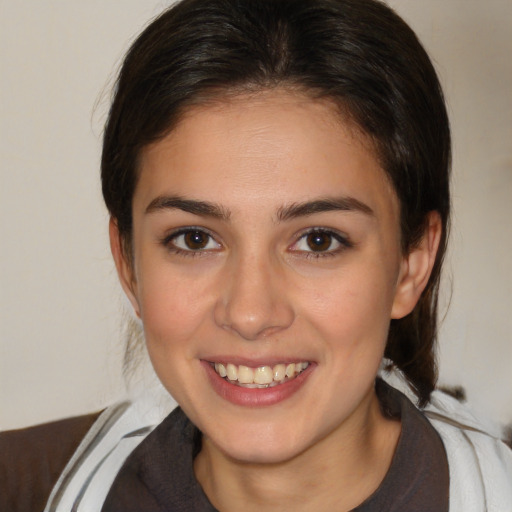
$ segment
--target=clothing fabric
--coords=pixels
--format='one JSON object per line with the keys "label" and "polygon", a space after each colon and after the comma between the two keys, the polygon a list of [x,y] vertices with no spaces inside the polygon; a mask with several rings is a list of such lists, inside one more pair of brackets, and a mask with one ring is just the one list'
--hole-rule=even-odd
{"label": "clothing fabric", "polygon": [[50,490],[54,487],[64,467],[71,457],[86,434],[98,418],[100,413],[96,413],[22,429],[7,431],[0,433],[0,511],[5,512],[25,511],[30,512],[39,512],[43,510],[48,499]]}
{"label": "clothing fabric", "polygon": [[[202,435],[178,407],[172,414],[133,451],[119,472],[106,498],[101,512],[167,512],[216,512],[215,508],[211,505],[194,476],[193,461],[200,449]],[[353,512],[401,512],[405,510],[417,512],[447,512],[449,481],[447,459],[441,439],[429,423],[405,396],[380,381],[377,386],[377,392],[385,414],[402,420],[402,433],[389,471],[377,491],[357,508]]]}
{"label": "clothing fabric", "polygon": [[[44,512],[94,511],[103,509],[108,512],[119,510],[127,512],[129,503],[118,510],[116,501],[121,494],[125,498],[126,483],[136,476],[148,484],[138,485],[132,500],[142,498],[152,485],[155,498],[144,510],[187,510],[186,508],[149,508],[161,506],[158,500],[168,492],[151,471],[153,461],[159,460],[162,465],[179,460],[192,460],[198,445],[197,432],[179,409],[162,422],[173,404],[156,403],[154,393],[110,407],[99,416],[69,461],[52,491]],[[429,422],[441,436],[449,466],[449,512],[506,512],[512,510],[512,451],[498,440],[499,433],[474,418],[467,409],[449,396],[436,391],[429,406],[421,414],[411,403],[400,397],[403,428],[399,445],[407,437],[407,418],[408,410],[424,422],[423,427],[412,429],[418,433]],[[190,471],[179,471],[179,478],[184,478],[178,494],[186,504],[188,500],[197,500],[196,507],[189,510],[215,510],[201,507],[211,507]],[[390,469],[382,485],[362,506],[367,506],[380,494],[384,495],[394,466],[400,467],[399,456],[402,450],[398,446]],[[38,508],[23,508],[23,498],[13,507],[2,504],[5,487],[4,473],[0,471],[0,509],[15,512],[42,510]],[[163,431],[169,431],[180,432],[177,438],[179,442],[164,450],[158,440]],[[411,392],[396,375],[384,375],[386,379],[411,397]],[[15,471],[7,485],[17,485],[21,498],[28,483],[27,478],[15,480]],[[21,459],[28,458],[26,450],[10,451]],[[66,444],[67,434],[61,430],[59,437]],[[4,452],[0,447],[1,464],[6,464]],[[31,457],[35,460],[40,447],[36,447]],[[416,442],[420,447],[424,439],[421,434]],[[45,439],[52,447],[51,435]],[[443,510],[432,506],[424,510]],[[357,512],[374,509],[356,508]],[[411,462],[417,455],[405,458]],[[425,497],[427,504],[431,498],[430,494]],[[422,510],[407,507],[401,510]],[[37,427],[32,433],[37,437],[36,431],[42,427]],[[76,436],[71,445],[76,445]]]}
{"label": "clothing fabric", "polygon": [[[437,390],[432,393],[430,403],[424,408],[423,413],[440,435],[447,453],[450,473],[450,512],[512,512],[512,451],[500,438],[501,431],[497,425],[474,415],[471,408],[443,392]],[[414,400],[413,392],[399,372],[392,371],[382,374],[387,382]]]}

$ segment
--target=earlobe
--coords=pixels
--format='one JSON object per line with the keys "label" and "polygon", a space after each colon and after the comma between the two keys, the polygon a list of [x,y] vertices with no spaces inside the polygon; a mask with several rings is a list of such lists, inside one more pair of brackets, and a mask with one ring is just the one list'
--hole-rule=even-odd
{"label": "earlobe", "polygon": [[441,218],[438,212],[434,211],[428,214],[428,223],[424,234],[419,244],[411,249],[408,255],[403,258],[400,271],[391,314],[391,318],[396,319],[402,318],[408,314],[413,310],[428,282],[436,259],[437,252],[441,238],[442,228]]}
{"label": "earlobe", "polygon": [[109,224],[109,234],[111,251],[121,285],[134,310],[136,316],[140,318],[140,309],[137,297],[137,289],[133,266],[127,255],[125,253],[122,243],[122,239],[115,219],[111,217]]}

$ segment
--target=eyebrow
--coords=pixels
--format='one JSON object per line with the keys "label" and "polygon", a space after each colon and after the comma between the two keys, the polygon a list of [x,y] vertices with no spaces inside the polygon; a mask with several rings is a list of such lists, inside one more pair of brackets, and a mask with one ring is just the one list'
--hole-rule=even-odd
{"label": "eyebrow", "polygon": [[231,214],[230,211],[219,205],[214,203],[189,199],[185,199],[179,196],[159,196],[150,202],[145,211],[146,214],[162,210],[171,209],[177,209],[196,215],[206,217],[210,217],[224,221],[229,220]]}
{"label": "eyebrow", "polygon": [[290,220],[294,218],[332,211],[359,212],[370,216],[374,216],[373,210],[366,204],[352,197],[344,196],[342,197],[329,197],[302,203],[295,203],[279,208],[277,212],[277,220],[280,222]]}
{"label": "eyebrow", "polygon": [[[344,197],[325,198],[282,206],[277,211],[276,217],[278,222],[282,222],[296,218],[331,211],[359,212],[368,215],[373,216],[374,212],[368,205],[352,197],[342,196]],[[198,216],[209,217],[225,221],[229,220],[231,215],[230,211],[222,206],[211,202],[188,199],[178,196],[159,196],[150,202],[145,211],[147,214],[162,210],[173,209],[178,209]]]}

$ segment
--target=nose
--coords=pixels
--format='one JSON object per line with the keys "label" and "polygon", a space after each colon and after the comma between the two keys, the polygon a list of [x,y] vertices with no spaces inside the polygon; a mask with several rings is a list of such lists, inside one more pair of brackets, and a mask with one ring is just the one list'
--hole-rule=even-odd
{"label": "nose", "polygon": [[288,328],[294,321],[294,310],[288,296],[284,269],[270,257],[263,255],[250,254],[239,256],[226,267],[220,286],[221,292],[215,308],[215,322],[221,327],[235,333],[245,340],[258,340]]}

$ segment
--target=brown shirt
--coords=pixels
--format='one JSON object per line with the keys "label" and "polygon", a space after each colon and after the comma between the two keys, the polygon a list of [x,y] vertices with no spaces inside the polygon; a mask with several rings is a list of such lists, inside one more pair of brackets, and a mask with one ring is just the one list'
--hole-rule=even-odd
{"label": "brown shirt", "polygon": [[98,417],[100,413],[77,417],[18,430],[5,431],[0,433],[0,512],[38,512],[43,511],[50,493],[65,465],[71,457],[82,439]]}
{"label": "brown shirt", "polygon": [[[180,409],[176,409],[129,457],[116,478],[104,504],[101,512],[215,512],[215,508],[211,505],[194,476],[193,460],[199,449],[201,435]],[[379,380],[376,387],[384,413],[391,417],[401,417],[402,431],[390,469],[376,492],[353,512],[448,512],[449,482],[447,457],[441,439],[432,426],[404,395]]]}
{"label": "brown shirt", "polygon": [[[194,476],[193,461],[200,448],[201,434],[178,407],[132,452],[116,477],[101,512],[216,512]],[[402,418],[402,432],[389,471],[376,492],[353,512],[448,512],[449,478],[446,454],[440,437],[423,415],[404,395],[378,380],[376,387],[383,411],[388,416]],[[92,423],[91,416],[68,420],[19,432],[0,434],[0,510],[12,512],[33,512],[42,509],[54,483],[85,431],[85,426]],[[10,445],[4,457],[6,443]]]}

